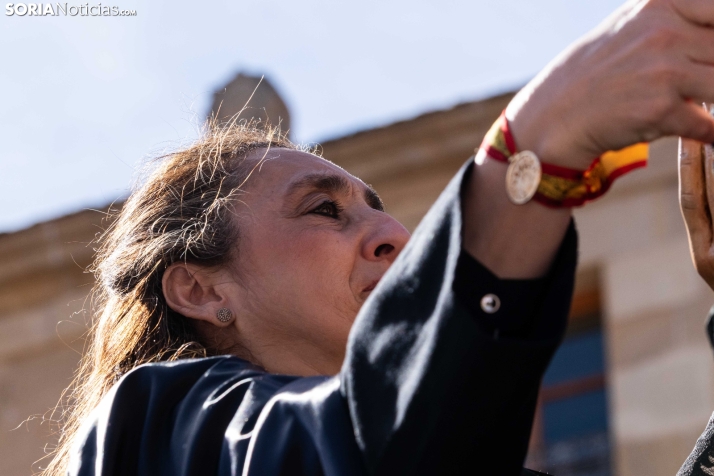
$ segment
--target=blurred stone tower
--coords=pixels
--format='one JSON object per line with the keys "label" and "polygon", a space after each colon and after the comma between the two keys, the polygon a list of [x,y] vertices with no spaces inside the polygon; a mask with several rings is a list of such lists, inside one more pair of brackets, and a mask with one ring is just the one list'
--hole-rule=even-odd
{"label": "blurred stone tower", "polygon": [[281,130],[290,132],[290,116],[287,106],[270,82],[265,77],[251,76],[240,73],[224,86],[219,88],[214,92],[212,104],[208,116],[214,115],[220,123],[230,120],[244,108],[243,112],[239,115],[239,119],[249,119],[254,118],[260,120],[262,124],[267,122],[275,126],[280,125]]}

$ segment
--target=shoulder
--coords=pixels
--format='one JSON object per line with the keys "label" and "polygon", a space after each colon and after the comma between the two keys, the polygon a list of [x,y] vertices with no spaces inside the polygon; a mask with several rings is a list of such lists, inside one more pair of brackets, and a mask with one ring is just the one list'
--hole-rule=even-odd
{"label": "shoulder", "polygon": [[239,410],[246,398],[253,412],[257,410],[284,387],[297,379],[297,377],[270,374],[249,362],[230,356],[222,356],[142,365],[123,376],[107,396],[105,404],[106,418],[117,418],[131,414],[133,418],[141,420],[143,426],[148,423],[160,426],[165,423],[172,427],[184,423],[193,424],[198,421],[216,418],[217,414],[222,414],[224,419],[230,414]]}
{"label": "shoulder", "polygon": [[84,424],[73,455],[75,466],[86,470],[99,467],[105,470],[77,471],[70,474],[171,474],[186,464],[185,458],[194,459],[210,466],[218,462],[224,436],[229,425],[234,426],[233,431],[243,434],[251,430],[266,403],[285,386],[296,380],[296,377],[273,375],[243,360],[233,357],[225,356],[141,365],[124,375],[108,393]]}
{"label": "shoulder", "polygon": [[209,394],[237,381],[246,380],[275,381],[274,384],[280,386],[290,382],[270,374],[244,360],[229,356],[214,357],[145,364],[135,368],[123,376],[114,386],[104,399],[112,401],[112,406],[119,404],[124,400],[128,400],[135,404],[141,401],[154,404],[160,401],[164,408],[172,401],[178,403],[190,395],[201,394]]}
{"label": "shoulder", "polygon": [[221,379],[250,378],[258,378],[268,375],[264,370],[244,360],[231,356],[207,357],[206,358],[186,359],[169,362],[150,363],[139,366],[124,375],[114,386],[113,391],[117,393],[128,391],[141,393],[161,391],[165,388],[173,393],[177,390],[190,388],[198,384],[204,385],[217,384]]}

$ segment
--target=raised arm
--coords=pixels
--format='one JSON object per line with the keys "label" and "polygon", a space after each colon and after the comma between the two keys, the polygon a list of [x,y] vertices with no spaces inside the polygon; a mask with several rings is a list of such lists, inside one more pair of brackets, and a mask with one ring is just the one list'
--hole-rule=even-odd
{"label": "raised arm", "polygon": [[[616,150],[641,141],[651,141],[662,136],[677,135],[708,142],[714,141],[714,122],[695,100],[714,100],[714,2],[703,0],[654,0],[627,2],[596,29],[560,55],[518,94],[507,109],[517,149],[534,151],[542,162],[579,170],[585,170],[594,158],[609,150]],[[464,200],[464,248],[501,278],[528,278],[542,276],[550,264],[566,229],[570,214],[568,209],[548,209],[539,204],[514,205],[507,198],[504,185],[506,164],[488,160],[475,169]]]}
{"label": "raised arm", "polygon": [[[447,473],[518,474],[525,454],[540,379],[565,329],[575,266],[575,239],[568,208],[551,209],[533,201],[523,205],[512,204],[505,193],[506,164],[486,159],[461,172],[430,212],[359,317],[352,332],[343,373],[342,391],[347,399],[358,442],[371,474],[428,474],[448,467]],[[602,153],[669,135],[681,135],[703,141],[714,141],[714,121],[696,103],[714,96],[714,2],[699,0],[654,0],[628,2],[594,31],[563,53],[516,96],[506,111],[517,150],[532,150],[543,163],[583,171]],[[542,277],[540,296],[524,308],[512,307],[501,296],[502,308],[493,320],[471,305],[458,280],[462,249],[486,268],[471,276],[470,293],[477,299],[509,284],[502,278],[525,280]]]}

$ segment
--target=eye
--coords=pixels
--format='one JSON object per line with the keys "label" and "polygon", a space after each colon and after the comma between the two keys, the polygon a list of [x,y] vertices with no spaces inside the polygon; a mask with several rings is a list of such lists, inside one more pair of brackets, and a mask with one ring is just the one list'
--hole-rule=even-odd
{"label": "eye", "polygon": [[321,203],[315,208],[310,212],[320,215],[327,216],[331,218],[338,218],[340,213],[343,211],[339,204],[331,200],[328,200]]}

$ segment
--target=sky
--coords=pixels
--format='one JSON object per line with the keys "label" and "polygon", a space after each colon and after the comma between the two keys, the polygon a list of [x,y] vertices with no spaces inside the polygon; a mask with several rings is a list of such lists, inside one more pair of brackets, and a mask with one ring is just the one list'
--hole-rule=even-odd
{"label": "sky", "polygon": [[293,138],[305,142],[317,142],[521,87],[562,50],[599,23],[622,3],[617,0],[408,0],[323,0],[172,0],[103,0],[102,5],[137,11],[135,17],[10,16],[0,12],[0,232],[10,232],[75,211],[99,207],[127,195],[142,161],[196,138],[213,94],[238,72],[267,76],[290,108]]}

